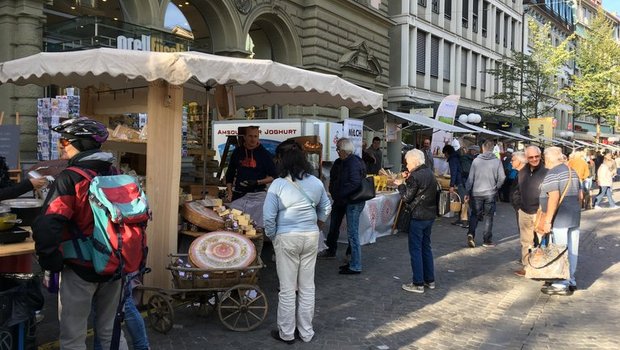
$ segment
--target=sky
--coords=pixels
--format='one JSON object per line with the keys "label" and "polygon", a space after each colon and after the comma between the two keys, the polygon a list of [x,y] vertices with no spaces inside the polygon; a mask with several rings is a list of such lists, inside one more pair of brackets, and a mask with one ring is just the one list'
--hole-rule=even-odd
{"label": "sky", "polygon": [[620,15],[620,0],[603,0],[603,8],[610,12],[616,12],[617,15]]}
{"label": "sky", "polygon": [[[164,26],[165,28],[172,29],[176,24],[183,28],[187,30],[191,30],[191,29],[186,19],[177,6],[169,2],[165,17]],[[612,0],[615,1],[620,1],[620,0]]]}

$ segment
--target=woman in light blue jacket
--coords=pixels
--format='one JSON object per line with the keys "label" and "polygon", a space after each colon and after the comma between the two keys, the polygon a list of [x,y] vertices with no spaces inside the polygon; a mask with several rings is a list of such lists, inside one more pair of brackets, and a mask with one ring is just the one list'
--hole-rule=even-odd
{"label": "woman in light blue jacket", "polygon": [[315,268],[319,239],[319,228],[327,218],[331,210],[331,203],[321,181],[311,174],[312,169],[302,149],[297,143],[284,141],[276,151],[278,177],[270,186],[264,203],[263,214],[265,233],[272,241],[276,257],[277,272],[280,283],[279,301],[277,315],[278,329],[271,331],[271,336],[277,340],[292,344],[295,340],[296,336],[305,342],[310,342],[314,335],[312,323],[315,301],[315,286],[314,282]]}

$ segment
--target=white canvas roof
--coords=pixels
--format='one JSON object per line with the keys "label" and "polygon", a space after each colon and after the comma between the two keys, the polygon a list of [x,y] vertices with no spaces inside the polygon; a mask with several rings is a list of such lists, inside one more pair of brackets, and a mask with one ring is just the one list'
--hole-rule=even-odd
{"label": "white canvas roof", "polygon": [[243,107],[280,104],[333,106],[337,107],[382,109],[383,95],[355,85],[336,76],[306,70],[267,60],[249,59],[227,57],[195,52],[164,53],[101,48],[90,50],[55,53],[41,53],[15,60],[0,63],[0,83],[51,85],[85,87],[92,86],[113,89],[137,87],[161,79],[173,85],[182,85],[191,80],[196,80],[202,84],[212,87],[218,84],[234,85],[237,106]]}

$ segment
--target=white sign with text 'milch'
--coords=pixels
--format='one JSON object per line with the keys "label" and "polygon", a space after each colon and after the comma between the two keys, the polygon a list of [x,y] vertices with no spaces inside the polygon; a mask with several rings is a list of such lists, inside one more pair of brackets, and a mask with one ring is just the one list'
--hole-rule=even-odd
{"label": "white sign with text 'milch'", "polygon": [[360,157],[362,156],[363,131],[363,121],[361,120],[347,118],[344,121],[344,128],[343,126],[345,137],[349,138],[353,143],[355,149],[354,154]]}

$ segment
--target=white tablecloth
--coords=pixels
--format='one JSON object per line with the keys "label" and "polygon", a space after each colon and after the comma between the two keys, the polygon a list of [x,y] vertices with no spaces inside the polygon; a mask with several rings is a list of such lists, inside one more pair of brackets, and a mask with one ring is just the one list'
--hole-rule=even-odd
{"label": "white tablecloth", "polygon": [[[364,209],[360,216],[359,236],[361,245],[375,243],[377,238],[391,234],[393,225],[400,200],[400,194],[397,192],[379,193],[375,198],[366,202]],[[338,241],[347,244],[346,215],[340,226],[340,233]],[[320,242],[323,242],[324,236],[327,232],[329,227],[329,221],[325,226],[325,232],[320,234],[322,235]],[[326,246],[321,247],[326,249]]]}

